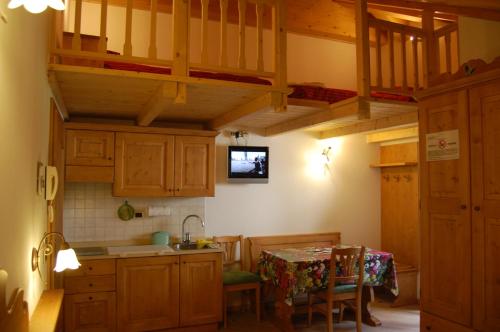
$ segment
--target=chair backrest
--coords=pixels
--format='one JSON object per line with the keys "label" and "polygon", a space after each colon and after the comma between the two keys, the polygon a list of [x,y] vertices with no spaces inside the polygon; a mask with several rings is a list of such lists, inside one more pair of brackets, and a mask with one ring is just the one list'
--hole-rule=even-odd
{"label": "chair backrest", "polygon": [[[332,248],[328,286],[328,293],[333,294],[334,287],[339,283],[353,284],[357,284],[357,290],[360,291],[362,286],[364,275],[364,262],[365,246],[361,247],[342,248],[332,247]],[[340,270],[338,276],[336,270]]]}
{"label": "chair backrest", "polygon": [[[219,244],[223,250],[223,263],[225,267],[229,267],[233,268],[237,266],[240,269],[244,269],[244,254],[243,248],[244,240],[243,235],[238,235],[236,236],[214,236],[213,239],[214,242]],[[239,253],[236,251],[239,243]]]}

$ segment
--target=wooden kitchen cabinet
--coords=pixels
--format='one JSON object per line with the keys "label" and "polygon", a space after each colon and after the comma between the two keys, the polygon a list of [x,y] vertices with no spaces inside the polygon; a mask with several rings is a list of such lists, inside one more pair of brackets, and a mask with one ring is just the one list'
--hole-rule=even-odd
{"label": "wooden kitchen cabinet", "polygon": [[[421,236],[422,240],[421,263],[421,329],[431,331],[478,331],[487,332],[500,331],[500,284],[497,279],[500,274],[500,258],[498,254],[500,245],[500,163],[500,148],[500,73],[497,69],[496,76],[494,71],[481,73],[430,89],[419,100],[419,119],[421,150]],[[428,134],[443,132],[455,129],[458,133],[458,154],[446,160],[429,161],[426,151]],[[446,147],[451,143],[443,139],[438,145]]]}
{"label": "wooden kitchen cabinet", "polygon": [[172,328],[179,326],[179,256],[164,256],[162,257],[148,257],[119,259],[117,263],[118,320],[117,325],[119,331],[142,331]]}
{"label": "wooden kitchen cabinet", "polygon": [[180,326],[187,326],[212,323],[217,322],[222,320],[222,255],[219,253],[203,254],[184,255],[180,256],[181,265],[180,294]]}
{"label": "wooden kitchen cabinet", "polygon": [[116,317],[116,296],[115,292],[99,292],[97,293],[80,293],[65,296],[65,331],[90,331],[94,332],[99,331],[115,331]]}
{"label": "wooden kitchen cabinet", "polygon": [[175,196],[214,196],[215,178],[215,140],[211,137],[181,136],[176,136],[175,141]]}
{"label": "wooden kitchen cabinet", "polygon": [[174,168],[174,136],[168,135],[133,133],[116,133],[116,153],[115,176],[113,191],[113,196],[156,196],[173,196]]}
{"label": "wooden kitchen cabinet", "polygon": [[215,183],[215,141],[213,137],[181,136],[154,134],[124,133],[116,133],[116,147],[115,180],[113,190],[113,196],[146,196],[151,197],[174,196],[213,196]]}
{"label": "wooden kitchen cabinet", "polygon": [[114,142],[115,136],[114,132],[106,131],[80,130],[66,130],[66,162],[65,160],[66,169],[65,180],[69,182],[97,182],[112,183],[114,178]]}
{"label": "wooden kitchen cabinet", "polygon": [[66,130],[66,165],[83,166],[114,166],[114,133],[106,131],[76,130]]}
{"label": "wooden kitchen cabinet", "polygon": [[67,270],[64,274],[64,287],[65,291],[64,306],[64,324],[66,332],[79,331],[77,332],[116,331],[116,324],[115,259],[104,259],[100,260],[81,260],[82,266],[76,270]]}

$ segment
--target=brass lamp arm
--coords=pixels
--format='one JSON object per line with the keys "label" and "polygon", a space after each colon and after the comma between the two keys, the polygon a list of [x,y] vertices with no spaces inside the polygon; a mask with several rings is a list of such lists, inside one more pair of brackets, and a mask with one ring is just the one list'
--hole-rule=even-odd
{"label": "brass lamp arm", "polygon": [[49,232],[44,235],[41,240],[37,248],[32,248],[32,272],[39,268],[39,256],[42,251],[45,257],[51,255],[54,251],[54,244],[50,242],[49,239],[54,239],[54,243],[56,239],[61,239],[61,249],[66,249],[70,247],[65,240],[64,236],[58,232]]}

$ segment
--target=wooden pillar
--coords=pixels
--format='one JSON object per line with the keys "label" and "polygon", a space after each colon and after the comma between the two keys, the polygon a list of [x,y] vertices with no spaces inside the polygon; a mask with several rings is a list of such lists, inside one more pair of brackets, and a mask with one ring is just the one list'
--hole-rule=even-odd
{"label": "wooden pillar", "polygon": [[179,76],[188,76],[189,58],[189,8],[190,0],[173,0],[173,65],[172,74]]}
{"label": "wooden pillar", "polygon": [[286,3],[282,0],[277,0],[273,9],[274,50],[274,67],[276,75],[274,85],[283,88],[287,88],[287,39],[286,16]]}
{"label": "wooden pillar", "polygon": [[356,49],[357,71],[357,81],[358,95],[362,97],[366,97],[370,96],[370,56],[369,33],[368,21],[367,0],[355,0],[355,13],[356,35]]}
{"label": "wooden pillar", "polygon": [[[286,18],[287,20],[286,11],[286,2],[283,0],[277,0],[273,9],[274,58],[274,67],[275,71],[274,86],[284,89],[287,89],[287,37]],[[283,112],[287,110],[287,93],[274,93],[273,99],[275,99],[274,108],[276,112]]]}
{"label": "wooden pillar", "polygon": [[429,81],[433,78],[439,75],[439,66],[438,47],[434,33],[434,11],[430,9],[425,9],[422,14],[422,28],[424,35],[425,39],[423,45],[423,66],[424,80],[423,84],[425,88],[429,86]]}

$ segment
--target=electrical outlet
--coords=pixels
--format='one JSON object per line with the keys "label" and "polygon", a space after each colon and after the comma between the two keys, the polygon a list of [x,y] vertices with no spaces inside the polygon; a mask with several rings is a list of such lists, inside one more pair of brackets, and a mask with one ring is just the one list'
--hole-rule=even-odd
{"label": "electrical outlet", "polygon": [[148,217],[148,216],[147,212],[145,208],[136,208],[135,211],[135,218],[143,218]]}

